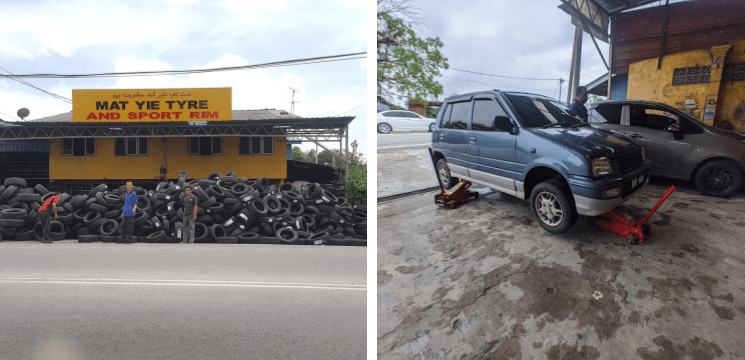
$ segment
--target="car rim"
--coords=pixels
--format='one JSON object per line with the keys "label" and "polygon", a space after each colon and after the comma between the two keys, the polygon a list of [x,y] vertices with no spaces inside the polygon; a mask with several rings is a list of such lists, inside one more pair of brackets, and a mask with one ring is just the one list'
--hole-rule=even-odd
{"label": "car rim", "polygon": [[538,215],[542,222],[550,226],[556,226],[562,222],[563,218],[563,210],[557,197],[548,192],[541,192],[536,198],[535,203],[535,207]]}
{"label": "car rim", "polygon": [[731,172],[726,169],[722,168],[713,168],[704,173],[704,180],[703,182],[706,188],[712,191],[717,193],[721,193],[726,191],[730,189],[735,183],[735,176]]}
{"label": "car rim", "polygon": [[439,171],[440,178],[443,184],[443,185],[447,186],[449,183],[449,174],[445,166],[440,166]]}
{"label": "car rim", "polygon": [[381,133],[386,133],[390,132],[391,129],[389,125],[385,124],[381,124],[377,126],[379,127],[378,128]]}

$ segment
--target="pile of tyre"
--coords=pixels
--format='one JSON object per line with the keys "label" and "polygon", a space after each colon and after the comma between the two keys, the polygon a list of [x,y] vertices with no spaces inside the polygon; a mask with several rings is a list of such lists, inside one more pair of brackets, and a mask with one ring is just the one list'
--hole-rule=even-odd
{"label": "pile of tyre", "polygon": [[[366,246],[367,226],[365,206],[351,206],[344,197],[338,197],[318,184],[307,184],[298,189],[291,183],[284,183],[277,188],[264,177],[253,180],[237,178],[233,172],[226,174],[212,173],[207,178],[188,182],[183,177],[175,182],[161,182],[153,191],[138,187],[133,188],[138,200],[134,223],[134,240],[140,242],[179,242],[181,238],[185,185],[191,185],[193,194],[198,200],[198,209],[194,232],[194,241],[220,243]],[[51,222],[50,234],[53,240],[77,239],[81,242],[114,242],[118,240],[122,210],[126,187],[122,185],[112,190],[102,183],[86,194],[71,196],[65,193],[61,194],[57,209],[58,219]],[[39,207],[53,193],[40,185],[27,189],[25,180],[18,178],[8,178],[0,188],[0,233],[4,239],[27,240],[40,240],[42,235],[41,221],[38,212]]]}

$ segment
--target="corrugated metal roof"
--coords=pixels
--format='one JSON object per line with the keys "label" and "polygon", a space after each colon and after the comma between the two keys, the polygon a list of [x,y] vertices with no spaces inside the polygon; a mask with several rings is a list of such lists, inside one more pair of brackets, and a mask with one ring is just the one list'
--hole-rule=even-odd
{"label": "corrugated metal roof", "polygon": [[[299,116],[290,114],[284,110],[266,109],[260,110],[232,110],[232,119],[236,121],[267,120],[290,119],[305,119]],[[68,112],[60,114],[27,121],[25,122],[52,123],[56,122],[67,123],[72,123],[72,112]]]}

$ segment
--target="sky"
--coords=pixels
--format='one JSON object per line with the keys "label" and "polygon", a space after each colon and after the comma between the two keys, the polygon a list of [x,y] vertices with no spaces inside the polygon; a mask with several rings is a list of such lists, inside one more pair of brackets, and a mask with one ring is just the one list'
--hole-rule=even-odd
{"label": "sky", "polygon": [[[0,66],[13,74],[48,73],[68,74],[191,69],[237,66],[367,51],[367,17],[365,1],[326,0],[320,1],[264,0],[228,0],[78,1],[21,1],[0,0],[0,35]],[[357,140],[363,153],[367,154],[367,59],[357,59],[330,63],[188,75],[83,79],[23,79],[35,86],[71,99],[73,89],[123,89],[231,87],[233,110],[270,109],[290,110],[291,88],[295,88],[295,114],[303,117],[356,116],[350,127],[350,142]],[[29,120],[71,111],[73,106],[32,88],[0,77],[0,120],[21,121],[16,115],[20,108],[30,109]],[[300,146],[305,149],[316,148],[311,142]]]}
{"label": "sky", "polygon": [[[489,89],[536,93],[559,99],[559,80],[524,80],[500,78],[451,70],[457,69],[496,75],[544,79],[564,79],[560,101],[566,101],[567,81],[569,77],[575,27],[571,22],[570,16],[557,7],[562,3],[558,0],[532,0],[514,1],[500,0],[448,1],[422,0],[418,3],[420,10],[419,23],[415,27],[420,37],[439,37],[444,43],[442,51],[447,58],[451,69],[443,71],[439,80],[445,90],[439,101],[451,95]],[[583,34],[580,82],[583,86],[608,72],[589,35]],[[598,41],[602,55],[608,62],[608,44]]]}

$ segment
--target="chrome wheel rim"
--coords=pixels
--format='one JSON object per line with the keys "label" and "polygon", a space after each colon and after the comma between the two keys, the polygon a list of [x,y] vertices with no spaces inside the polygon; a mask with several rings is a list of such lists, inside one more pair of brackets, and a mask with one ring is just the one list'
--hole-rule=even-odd
{"label": "chrome wheel rim", "polygon": [[391,131],[391,129],[390,125],[386,124],[379,124],[378,126],[378,130],[382,133],[387,133]]}
{"label": "chrome wheel rim", "polygon": [[450,185],[449,184],[449,178],[450,180],[449,172],[444,165],[441,165],[439,168],[439,172],[440,178],[444,186]]}
{"label": "chrome wheel rim", "polygon": [[536,197],[535,204],[536,211],[541,221],[550,226],[558,226],[562,221],[564,217],[564,213],[558,198],[549,192],[542,192]]}

